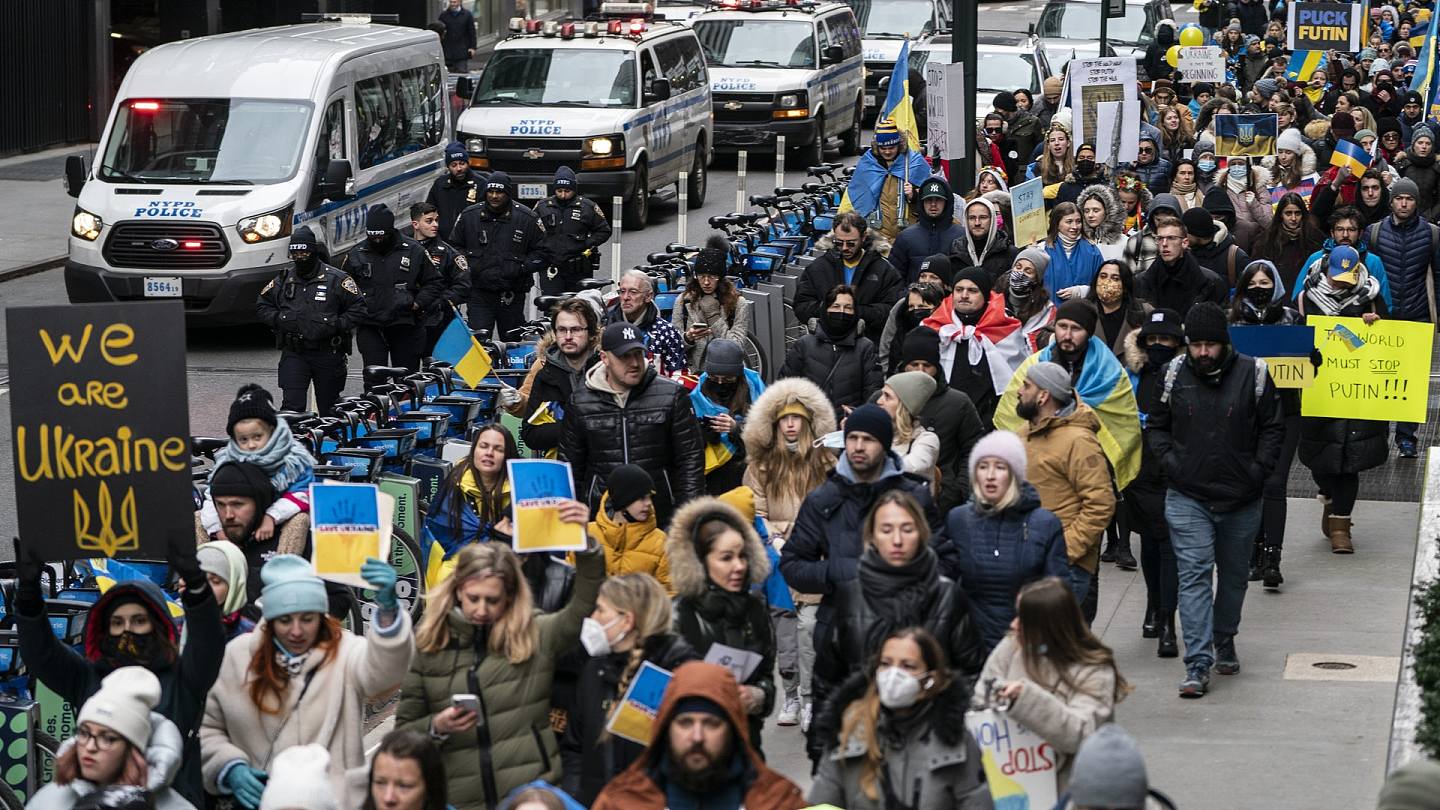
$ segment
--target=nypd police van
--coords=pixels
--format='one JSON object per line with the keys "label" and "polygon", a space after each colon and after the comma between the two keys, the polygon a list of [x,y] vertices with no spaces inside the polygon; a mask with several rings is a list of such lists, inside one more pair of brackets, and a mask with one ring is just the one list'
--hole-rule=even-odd
{"label": "nypd police van", "polygon": [[402,217],[413,202],[423,201],[442,166],[448,119],[445,67],[438,39],[431,31],[373,23],[363,16],[184,40],[147,50],[126,72],[91,167],[78,155],[66,162],[66,189],[76,199],[64,275],[69,300],[76,303],[145,299],[180,299],[193,323],[216,324],[254,322],[257,293],[288,264],[289,235],[299,225],[309,225],[334,258],[363,239],[367,207],[383,203]]}
{"label": "nypd police van", "polygon": [[710,67],[714,100],[717,149],[774,151],[778,136],[785,135],[787,148],[798,148],[806,164],[820,164],[827,139],[839,137],[844,155],[860,154],[863,107],[863,58],[860,32],[852,8],[840,3],[805,0],[719,0],[704,13],[690,19]]}
{"label": "nypd police van", "polygon": [[459,116],[457,137],[466,147],[472,167],[487,171],[504,170],[516,184],[519,200],[532,204],[547,195],[557,167],[567,166],[577,171],[580,193],[597,201],[608,214],[611,197],[624,197],[623,222],[628,230],[645,227],[652,193],[672,194],[682,171],[687,172],[688,206],[696,209],[704,203],[713,148],[709,75],[695,34],[682,24],[654,19],[649,3],[605,3],[600,7],[604,19],[566,22],[513,19],[510,27],[518,32],[497,45],[475,87],[461,81],[461,95],[471,95],[470,107]]}

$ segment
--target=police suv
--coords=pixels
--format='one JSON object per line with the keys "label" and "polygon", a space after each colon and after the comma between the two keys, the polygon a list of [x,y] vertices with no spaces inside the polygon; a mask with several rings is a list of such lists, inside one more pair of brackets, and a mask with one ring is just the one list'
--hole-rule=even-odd
{"label": "police suv", "polygon": [[821,163],[826,139],[838,136],[844,155],[860,154],[863,107],[863,58],[860,31],[853,11],[847,5],[806,0],[720,0],[690,21],[710,67],[715,109],[716,147],[723,150],[775,150],[777,136],[785,135],[787,147],[799,147],[803,161],[810,165]]}
{"label": "police suv", "polygon": [[511,29],[518,32],[497,45],[475,87],[462,79],[461,95],[473,95],[469,108],[459,117],[457,138],[465,145],[473,168],[509,173],[521,200],[530,204],[543,198],[558,166],[569,166],[577,171],[580,193],[597,201],[608,213],[611,196],[624,197],[624,227],[643,228],[648,217],[651,192],[667,194],[686,170],[689,207],[698,209],[705,200],[709,162],[713,149],[709,74],[695,34],[682,24],[653,19],[649,3],[604,3],[600,12],[606,19],[573,22],[511,19]]}

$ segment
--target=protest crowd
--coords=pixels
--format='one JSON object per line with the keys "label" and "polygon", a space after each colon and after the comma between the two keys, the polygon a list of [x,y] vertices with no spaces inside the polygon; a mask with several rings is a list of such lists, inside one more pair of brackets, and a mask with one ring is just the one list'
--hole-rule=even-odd
{"label": "protest crowd", "polygon": [[[984,100],[973,180],[915,149],[903,115],[880,119],[819,257],[802,270],[792,306],[805,328],[769,385],[745,363],[751,306],[730,281],[730,247],[713,239],[695,256],[692,279],[667,317],[646,274],[625,273],[613,301],[578,290],[610,228],[565,167],[536,213],[517,202],[508,176],[472,172],[458,143],[430,201],[403,212],[371,208],[365,245],[335,267],[305,226],[289,240],[294,267],[261,294],[258,314],[281,338],[278,395],[257,383],[239,389],[188,535],[168,544],[174,594],[145,579],[117,581],[90,608],[79,648],[57,639],[47,612],[46,563],[20,538],[13,603],[21,656],[34,678],[75,708],[75,727],[31,807],[431,810],[1004,808],[978,727],[1012,718],[1052,751],[1056,808],[1175,807],[1147,777],[1142,744],[1123,729],[1125,697],[1139,688],[1216,702],[1243,681],[1245,597],[1252,584],[1281,594],[1299,572],[1284,562],[1284,539],[1318,531],[1287,522],[1287,487],[1298,461],[1324,507],[1319,534],[1342,567],[1366,552],[1360,473],[1387,464],[1416,464],[1421,428],[1352,398],[1346,411],[1307,411],[1312,381],[1350,338],[1403,321],[1433,329],[1440,258],[1440,178],[1431,108],[1433,2],[1372,3],[1358,50],[1293,51],[1286,38],[1287,2],[1197,0],[1198,26],[1162,20],[1127,92],[1140,112],[1104,154],[1066,79]],[[369,603],[363,627],[348,626],[356,591],[318,573],[312,521],[315,464],[285,414],[335,404],[352,339],[368,364],[414,368],[440,353],[460,305],[474,328],[509,330],[537,275],[559,299],[525,384],[501,390],[495,419],[474,429],[422,516],[427,595],[410,610],[390,562],[371,557],[354,574]],[[1173,681],[1137,683],[1092,629],[1105,567],[1142,571],[1147,607],[1139,632],[1173,665]],[[528,456],[567,462],[574,494],[550,499],[548,526],[574,541],[561,551],[521,551],[515,465]],[[1187,82],[1174,48],[1218,45],[1225,82]],[[1440,795],[1440,776],[1423,768],[1402,772],[1379,807],[1409,807],[1401,793]],[[784,774],[766,763],[780,735],[802,735],[812,771]],[[395,728],[366,750],[367,719],[392,704]],[[1020,215],[1012,205],[1028,181],[1044,203]]]}

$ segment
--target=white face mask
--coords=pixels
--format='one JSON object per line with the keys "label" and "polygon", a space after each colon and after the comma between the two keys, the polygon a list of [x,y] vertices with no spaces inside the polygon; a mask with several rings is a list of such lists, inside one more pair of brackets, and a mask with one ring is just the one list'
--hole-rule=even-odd
{"label": "white face mask", "polygon": [[612,651],[611,644],[607,634],[609,629],[619,621],[618,617],[607,624],[602,625],[599,621],[591,617],[585,617],[582,621],[580,640],[588,655],[592,657],[598,657],[606,655]]}
{"label": "white face mask", "polygon": [[[876,678],[876,683],[880,702],[884,707],[892,710],[909,708],[915,704],[923,687],[920,678],[907,672],[899,667],[891,667],[879,668]],[[927,678],[927,685],[931,680]]]}
{"label": "white face mask", "polygon": [[843,430],[837,430],[826,434],[821,437],[814,442],[814,446],[837,450],[845,448],[845,439]]}

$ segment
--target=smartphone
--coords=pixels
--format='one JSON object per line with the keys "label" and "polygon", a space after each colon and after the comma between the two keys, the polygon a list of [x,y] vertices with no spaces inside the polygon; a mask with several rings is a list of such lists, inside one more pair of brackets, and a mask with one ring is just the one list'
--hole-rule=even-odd
{"label": "smartphone", "polygon": [[478,714],[480,709],[479,699],[475,694],[456,694],[452,695],[452,705],[463,710],[473,712]]}
{"label": "smartphone", "polygon": [[692,327],[698,328],[702,328],[707,330],[710,328],[707,322],[693,322]]}

